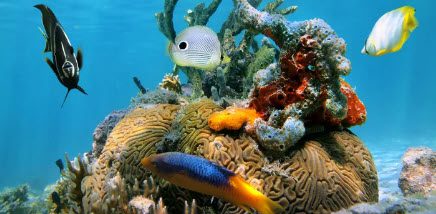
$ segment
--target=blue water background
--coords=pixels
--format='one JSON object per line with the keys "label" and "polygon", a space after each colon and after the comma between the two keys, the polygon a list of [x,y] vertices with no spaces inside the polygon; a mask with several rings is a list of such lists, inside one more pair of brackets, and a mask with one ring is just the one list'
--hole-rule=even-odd
{"label": "blue water background", "polygon": [[[58,0],[44,1],[22,0],[0,0],[0,132],[0,187],[29,183],[34,189],[41,189],[58,178],[59,172],[53,162],[67,153],[71,156],[92,150],[92,133],[97,124],[111,111],[127,107],[131,98],[139,91],[132,82],[132,76],[138,76],[146,88],[154,89],[165,74],[171,72],[172,64],[165,52],[167,40],[158,30],[153,14],[163,9],[163,0]],[[295,14],[288,16],[288,20],[302,20],[318,17],[326,20],[337,33],[346,40],[348,46],[346,56],[351,60],[353,69],[347,78],[367,107],[368,119],[364,125],[352,129],[368,146],[373,153],[380,173],[390,173],[383,164],[390,163],[398,173],[400,156],[408,146],[427,145],[435,149],[436,139],[436,79],[435,56],[436,14],[434,10],[436,2],[429,0],[402,0],[390,1],[368,0],[351,1],[339,0],[294,0],[284,4],[300,6]],[[64,27],[74,47],[82,47],[84,54],[84,67],[81,73],[80,84],[90,95],[85,96],[76,90],[71,92],[63,108],[60,108],[66,89],[60,85],[53,73],[44,61],[47,55],[43,55],[44,40],[38,29],[42,25],[40,12],[31,6],[43,2],[51,7]],[[404,5],[413,5],[417,10],[416,16],[421,23],[400,52],[380,57],[369,57],[359,53],[376,20],[386,12]],[[218,30],[233,5],[231,0],[223,0],[223,4],[211,19],[209,27]],[[202,1],[179,1],[175,16],[175,25],[178,32],[186,27],[183,17],[187,9]]]}

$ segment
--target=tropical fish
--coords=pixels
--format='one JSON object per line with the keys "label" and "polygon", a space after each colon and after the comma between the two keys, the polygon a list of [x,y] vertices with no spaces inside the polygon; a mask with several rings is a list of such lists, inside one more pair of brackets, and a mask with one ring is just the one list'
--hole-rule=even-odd
{"label": "tropical fish", "polygon": [[61,199],[58,193],[59,192],[54,191],[53,193],[52,191],[51,198],[54,204],[56,204],[55,214],[56,213],[60,213],[60,212],[62,208]]}
{"label": "tropical fish", "polygon": [[158,176],[178,186],[194,191],[220,198],[235,204],[247,210],[252,207],[262,214],[280,213],[284,211],[282,207],[277,203],[268,198],[251,186],[240,176],[229,170],[206,159],[191,155],[175,152],[170,152],[166,153],[156,154],[143,158],[141,161],[142,165]]}
{"label": "tropical fish", "polygon": [[192,26],[194,27],[189,27],[180,33],[175,39],[174,43],[170,42],[168,49],[169,54],[171,58],[174,63],[180,66],[186,66],[209,71],[214,69],[220,64],[222,60],[221,47],[220,42],[217,35],[214,31],[207,27],[203,26]]}
{"label": "tropical fish", "polygon": [[64,169],[63,161],[60,159],[58,159],[58,161],[57,159],[55,163],[58,168],[59,168],[59,169],[61,173]]}
{"label": "tropical fish", "polygon": [[401,49],[403,45],[409,37],[411,32],[415,30],[418,25],[418,21],[414,15],[416,10],[410,6],[403,6],[403,7],[396,9],[385,14],[377,21],[365,43],[365,44],[361,52],[364,54],[375,56],[380,56],[389,53],[395,52]]}
{"label": "tropical fish", "polygon": [[68,90],[63,101],[62,106],[65,102],[68,95],[71,89],[77,89],[84,94],[87,94],[82,87],[78,86],[80,71],[82,67],[82,51],[79,49],[76,56],[73,48],[68,37],[64,31],[63,28],[50,8],[42,4],[33,6],[41,11],[43,24],[45,29],[45,33],[41,31],[46,40],[46,44],[44,52],[52,52],[53,61],[47,58],[45,60],[55,74],[61,84],[65,86]]}

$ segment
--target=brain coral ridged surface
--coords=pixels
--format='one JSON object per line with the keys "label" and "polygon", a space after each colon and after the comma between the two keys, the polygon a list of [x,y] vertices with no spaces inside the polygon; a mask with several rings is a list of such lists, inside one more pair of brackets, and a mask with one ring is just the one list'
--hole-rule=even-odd
{"label": "brain coral ridged surface", "polygon": [[[183,107],[176,105],[160,104],[148,109],[135,109],[120,121],[109,136],[102,153],[93,164],[91,174],[82,180],[83,203],[84,212],[105,213],[122,213],[129,212],[128,201],[141,194],[135,191],[150,174],[140,164],[140,159],[161,150],[165,151],[180,151],[202,156],[239,174],[253,186],[273,200],[278,202],[286,209],[286,213],[304,212],[309,213],[325,213],[339,210],[360,202],[374,202],[378,200],[377,174],[370,153],[356,136],[348,131],[333,131],[307,136],[297,145],[289,149],[285,156],[276,159],[266,156],[255,140],[242,132],[227,134],[211,131],[206,123],[210,115],[223,109],[210,100],[203,99]],[[211,203],[211,196],[206,196],[183,189],[157,178],[160,190],[156,197],[162,197],[166,205],[173,205],[167,208],[170,213],[183,213],[183,201],[197,200],[199,212],[230,213],[242,213],[246,211],[230,203],[220,200],[215,200]],[[160,147],[162,143],[167,144],[170,139],[174,145]]]}
{"label": "brain coral ridged surface", "polygon": [[[304,212],[309,213],[326,213],[339,210],[343,207],[347,207],[359,202],[374,202],[378,200],[377,174],[369,152],[358,138],[347,131],[334,132],[308,138],[297,147],[292,149],[287,158],[280,162],[269,162],[259,149],[255,141],[248,137],[243,137],[239,139],[233,139],[227,136],[221,136],[217,137],[207,145],[204,153],[205,157],[242,175],[252,185],[256,187],[270,198],[277,201],[286,208],[286,213]],[[228,203],[220,203],[221,213],[244,213],[244,210]]]}
{"label": "brain coral ridged surface", "polygon": [[117,198],[112,199],[110,193],[117,174],[120,173],[121,177],[129,184],[133,184],[137,180],[141,183],[148,175],[140,165],[140,161],[142,157],[155,153],[155,144],[161,140],[168,131],[177,111],[180,106],[172,105],[158,105],[150,109],[146,110],[139,108],[134,110],[119,122],[109,136],[102,153],[94,164],[92,175],[85,177],[82,183],[82,192],[84,192],[83,204],[85,212],[106,213],[112,209],[119,210],[122,205],[111,203],[107,203],[113,200],[117,200]]}

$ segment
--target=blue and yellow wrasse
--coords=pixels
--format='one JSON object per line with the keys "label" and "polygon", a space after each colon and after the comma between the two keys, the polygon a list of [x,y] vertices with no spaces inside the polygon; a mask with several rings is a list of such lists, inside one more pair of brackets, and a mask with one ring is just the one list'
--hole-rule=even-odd
{"label": "blue and yellow wrasse", "polygon": [[282,207],[277,203],[268,198],[249,184],[240,176],[229,170],[206,159],[191,155],[175,152],[169,152],[149,156],[142,159],[141,163],[154,174],[178,186],[201,193],[214,196],[230,202],[248,210],[248,207],[252,207],[262,214],[267,214],[280,213],[284,211]]}

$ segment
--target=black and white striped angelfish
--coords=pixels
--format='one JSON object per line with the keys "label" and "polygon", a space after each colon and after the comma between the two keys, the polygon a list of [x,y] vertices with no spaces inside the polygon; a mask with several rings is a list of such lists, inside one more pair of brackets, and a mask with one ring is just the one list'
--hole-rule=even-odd
{"label": "black and white striped angelfish", "polygon": [[77,52],[77,57],[74,53],[74,50],[67,36],[58,20],[50,8],[42,4],[33,6],[41,11],[43,24],[46,32],[42,32],[46,40],[46,46],[43,52],[52,52],[53,61],[48,58],[44,59],[54,72],[59,81],[68,89],[63,102],[62,107],[65,102],[68,95],[71,89],[78,89],[81,93],[88,94],[78,85],[80,70],[82,67],[82,53],[80,49]]}

